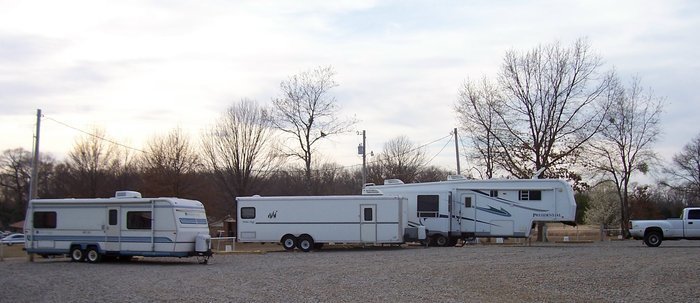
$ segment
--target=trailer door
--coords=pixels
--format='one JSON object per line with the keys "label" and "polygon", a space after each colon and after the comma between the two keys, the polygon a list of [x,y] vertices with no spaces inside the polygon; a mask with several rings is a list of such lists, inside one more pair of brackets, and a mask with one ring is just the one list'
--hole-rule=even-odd
{"label": "trailer door", "polygon": [[476,232],[476,201],[474,193],[460,192],[459,195],[459,199],[457,204],[459,204],[461,209],[461,213],[459,215],[461,222],[461,228],[462,232],[468,233],[472,233]]}
{"label": "trailer door", "polygon": [[376,216],[377,218],[376,209],[376,205],[361,205],[360,208],[361,213],[360,214],[361,219],[360,222],[360,228],[361,242],[366,243],[375,243],[377,238],[377,231],[376,222],[377,224]]}
{"label": "trailer door", "polygon": [[105,234],[106,238],[105,243],[105,251],[120,251],[120,244],[121,240],[120,235],[121,231],[120,208],[116,207],[109,207],[107,210],[107,225],[105,229]]}

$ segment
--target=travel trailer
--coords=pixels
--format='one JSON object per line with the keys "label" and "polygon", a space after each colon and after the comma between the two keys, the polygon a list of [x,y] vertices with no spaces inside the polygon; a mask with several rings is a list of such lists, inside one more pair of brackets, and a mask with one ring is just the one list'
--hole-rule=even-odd
{"label": "travel trailer", "polygon": [[258,196],[237,198],[238,206],[237,234],[239,242],[280,242],[286,250],[292,250],[296,247],[305,252],[315,249],[320,249],[324,244],[333,243],[372,244],[400,244],[413,239],[417,240],[425,239],[425,229],[421,227],[408,227],[408,206],[407,199],[393,196],[356,196],[304,196],[282,197],[264,197]]}
{"label": "travel trailer", "polygon": [[561,222],[574,225],[576,208],[572,187],[566,181],[553,179],[508,179],[468,180],[462,176],[450,176],[447,181],[405,184],[400,180],[386,180],[384,185],[367,184],[363,190],[363,195],[374,196],[401,196],[408,200],[408,225],[413,226],[425,226],[430,243],[439,246],[453,246],[458,240],[476,237],[507,237],[524,238],[529,236],[535,222]]}
{"label": "travel trailer", "polygon": [[209,230],[205,210],[201,202],[176,198],[142,198],[140,192],[120,191],[112,198],[78,199],[36,199],[29,202],[24,228],[27,239],[25,246],[27,253],[45,256],[68,254],[73,261],[85,261],[95,263],[105,258],[129,259],[134,256],[159,257],[182,257],[199,256],[205,264],[211,254]]}

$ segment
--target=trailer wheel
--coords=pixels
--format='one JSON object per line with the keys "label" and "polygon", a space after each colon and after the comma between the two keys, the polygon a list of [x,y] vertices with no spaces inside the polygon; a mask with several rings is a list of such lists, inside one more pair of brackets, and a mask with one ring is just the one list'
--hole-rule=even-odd
{"label": "trailer wheel", "polygon": [[658,247],[661,243],[663,238],[660,232],[658,231],[650,231],[645,234],[644,238],[644,242],[647,246],[652,247]]}
{"label": "trailer wheel", "polygon": [[100,262],[102,257],[101,255],[95,247],[93,246],[94,247],[89,247],[87,251],[86,258],[89,263],[96,263]]}
{"label": "trailer wheel", "polygon": [[301,237],[300,235],[297,245],[297,247],[304,252],[308,252],[312,250],[314,246],[314,242],[311,236],[307,235],[302,235]]}
{"label": "trailer wheel", "polygon": [[70,253],[71,261],[76,262],[80,262],[84,260],[84,253],[81,249],[80,246],[74,246],[73,248],[72,246]]}
{"label": "trailer wheel", "polygon": [[440,234],[436,235],[435,234],[433,241],[434,242],[436,246],[442,247],[447,246],[448,242],[448,239],[444,236]]}
{"label": "trailer wheel", "polygon": [[289,235],[285,235],[281,240],[282,246],[283,246],[285,250],[293,250],[297,244],[297,240],[293,235],[287,234]]}

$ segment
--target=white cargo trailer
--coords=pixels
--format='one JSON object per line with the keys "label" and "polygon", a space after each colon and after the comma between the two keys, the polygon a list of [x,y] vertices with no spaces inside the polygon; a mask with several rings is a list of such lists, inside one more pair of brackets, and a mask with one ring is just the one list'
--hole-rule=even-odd
{"label": "white cargo trailer", "polygon": [[405,197],[408,201],[409,226],[425,226],[429,238],[433,244],[440,246],[452,246],[460,239],[476,237],[511,237],[520,238],[529,237],[534,222],[561,222],[574,225],[576,208],[572,187],[566,181],[554,179],[507,179],[469,180],[461,176],[450,176],[447,181],[405,184],[399,180],[386,180],[384,185],[367,184],[363,190],[363,195],[384,195]]}
{"label": "white cargo trailer", "polygon": [[237,198],[238,206],[237,234],[239,242],[280,242],[286,250],[291,250],[296,247],[306,252],[330,243],[375,244],[400,244],[405,242],[405,237],[419,237],[419,228],[408,228],[408,207],[406,199],[392,196],[356,196],[308,196],[264,197],[258,196]]}
{"label": "white cargo trailer", "polygon": [[36,199],[29,202],[25,223],[26,252],[45,256],[67,254],[75,261],[99,262],[103,257],[118,257],[122,259],[129,259],[133,256],[164,257],[179,257],[202,256],[204,263],[211,254],[209,230],[205,210],[200,201],[175,198],[142,198],[139,192],[119,191],[114,198],[74,199]]}

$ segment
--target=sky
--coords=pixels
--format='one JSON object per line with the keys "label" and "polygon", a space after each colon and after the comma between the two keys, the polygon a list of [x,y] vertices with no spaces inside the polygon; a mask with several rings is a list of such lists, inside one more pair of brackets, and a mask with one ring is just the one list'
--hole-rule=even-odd
{"label": "sky", "polygon": [[[669,159],[699,133],[700,98],[696,91],[700,84],[700,1],[244,1],[159,1],[64,1],[0,0],[0,151],[19,147],[32,151],[37,109],[42,109],[41,151],[63,160],[78,138],[96,127],[103,129],[108,137],[124,145],[141,150],[149,139],[180,127],[194,143],[233,104],[247,97],[267,106],[280,94],[280,82],[295,74],[321,66],[333,66],[339,86],[330,91],[341,107],[341,116],[359,120],[351,132],[326,138],[320,145],[320,158],[347,166],[362,164],[356,148],[363,138],[357,133],[366,130],[368,151],[381,152],[384,143],[402,134],[418,145],[426,144],[426,153],[432,164],[456,171],[454,145],[447,136],[458,124],[454,108],[460,87],[466,79],[495,78],[507,50],[527,51],[541,44],[559,42],[566,46],[583,36],[603,59],[602,70],[614,69],[624,82],[636,77],[665,102],[661,125],[664,133],[654,148],[664,159]],[[463,173],[471,165],[462,161]]]}

